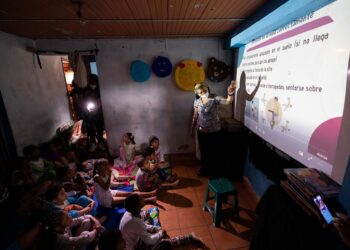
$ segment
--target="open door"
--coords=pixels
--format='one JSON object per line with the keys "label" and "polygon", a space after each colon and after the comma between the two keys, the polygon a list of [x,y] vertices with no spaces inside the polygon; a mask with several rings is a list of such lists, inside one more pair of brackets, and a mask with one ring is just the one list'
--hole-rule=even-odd
{"label": "open door", "polygon": [[74,106],[74,104],[72,96],[73,85],[72,85],[74,77],[74,72],[69,63],[68,58],[61,58],[62,62],[63,69],[65,77],[65,84],[67,92],[68,101],[70,113],[73,120],[75,122],[79,120],[79,117]]}
{"label": "open door", "polygon": [[[74,82],[74,72],[72,68],[68,59],[62,57],[62,64],[65,77],[65,83],[69,105],[71,117],[75,122],[82,120],[84,121],[82,126],[82,130],[83,134],[85,134],[89,137],[89,122],[88,116],[86,114],[85,106],[82,102],[82,99],[86,98],[86,94],[89,93],[88,86],[77,86]],[[98,80],[98,74],[96,64],[95,55],[84,55],[82,57],[85,67],[87,76],[91,76],[93,74]],[[102,136],[104,140],[107,140],[106,132],[104,128],[103,113],[102,115],[102,123],[98,125],[103,127]],[[97,129],[96,123],[94,126],[96,131],[102,131]],[[98,138],[97,141],[101,141]],[[77,104],[80,103],[80,105]]]}

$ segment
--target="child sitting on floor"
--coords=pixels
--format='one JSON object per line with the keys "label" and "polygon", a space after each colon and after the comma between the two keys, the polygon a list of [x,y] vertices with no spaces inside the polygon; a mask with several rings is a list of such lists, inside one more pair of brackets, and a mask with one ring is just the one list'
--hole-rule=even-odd
{"label": "child sitting on floor", "polygon": [[[55,249],[85,249],[89,244],[94,242],[104,230],[99,221],[91,215],[87,215],[72,219],[65,211],[55,211],[49,215],[48,219],[45,226],[45,230],[49,230],[53,232],[56,236]],[[76,229],[74,235],[72,232],[72,228]]]}
{"label": "child sitting on floor", "polygon": [[61,184],[52,184],[46,192],[46,200],[52,203],[55,209],[63,210],[68,213],[70,217],[74,218],[79,217],[83,215],[89,214],[92,210],[95,204],[93,200],[84,195],[76,197],[68,197],[64,189]]}
{"label": "child sitting on floor", "polygon": [[65,166],[57,170],[57,179],[62,182],[62,185],[66,192],[67,192],[68,196],[77,195],[85,195],[92,198],[93,192],[91,192],[90,188],[87,184],[83,173],[81,172],[77,172],[75,165],[68,165],[70,166]]}
{"label": "child sitting on floor", "polygon": [[164,182],[159,176],[157,158],[156,158],[154,149],[148,146],[143,153],[143,160],[139,164],[139,168],[136,175],[136,182],[137,186],[140,191],[150,191],[158,188],[159,187],[164,187],[162,188],[171,187],[177,185],[179,181],[176,175],[174,175],[170,172],[162,172],[166,174],[164,178],[173,182]]}
{"label": "child sitting on floor", "polygon": [[155,151],[156,160],[158,163],[158,169],[157,171],[161,180],[164,182],[172,183],[176,181],[177,180],[177,176],[176,174],[172,174],[172,169],[169,163],[170,162],[168,162],[164,160],[164,156],[161,150],[160,143],[159,139],[155,136],[151,136],[149,140],[149,147],[153,148]]}
{"label": "child sitting on floor", "polygon": [[143,160],[139,163],[139,168],[136,175],[136,184],[139,190],[142,191],[146,192],[154,190],[156,190],[160,184],[159,176],[156,172],[157,168],[157,165],[154,158],[155,158],[154,152],[155,152],[153,148],[147,147],[149,148],[146,148],[142,155],[143,156]]}
{"label": "child sitting on floor", "polygon": [[184,236],[180,236],[170,239],[163,239],[166,235],[166,231],[161,229],[161,227],[149,225],[145,223],[141,216],[141,210],[144,205],[142,198],[135,194],[128,196],[125,202],[125,208],[127,212],[122,217],[119,228],[125,241],[127,250],[142,249],[169,249],[187,244],[195,244],[201,248],[205,246],[201,239],[197,237],[192,233],[188,235]]}
{"label": "child sitting on floor", "polygon": [[133,184],[135,177],[130,176],[121,174],[120,172],[124,173],[125,172],[121,169],[114,166],[113,167],[114,162],[115,161],[111,158],[108,159],[109,164],[108,165],[111,170],[111,184],[110,188],[113,189],[115,189],[125,187],[129,187],[133,190],[134,189]]}
{"label": "child sitting on floor", "polygon": [[49,144],[48,152],[47,153],[48,159],[54,162],[58,166],[67,166],[70,164],[68,163],[73,163],[77,166],[81,165],[78,159],[74,152],[66,148],[64,144],[63,139],[59,137],[55,137]]}
{"label": "child sitting on floor", "polygon": [[[127,192],[118,190],[114,190],[110,189],[111,185],[112,169],[107,159],[100,159],[95,165],[94,186],[95,194],[98,201],[101,206],[106,207],[112,207],[123,202],[127,196],[133,192]],[[156,190],[152,190],[152,192],[139,192],[139,194],[147,198],[148,201],[152,202],[156,201]]]}
{"label": "child sitting on floor", "polygon": [[54,179],[56,175],[56,168],[54,163],[50,161],[45,160],[42,156],[40,151],[38,147],[34,145],[29,145],[23,148],[23,153],[24,157],[28,160],[30,168],[30,170],[32,174],[32,178],[35,183],[40,183],[38,184],[45,182],[45,181]]}
{"label": "child sitting on floor", "polygon": [[31,168],[30,167],[29,162],[27,159],[20,157],[14,163],[14,169],[11,175],[11,182],[12,186],[16,186],[27,185],[33,187],[35,184],[32,178]]}
{"label": "child sitting on floor", "polygon": [[[142,199],[138,195],[134,194],[128,197],[125,201],[125,208],[127,212],[123,216],[119,226],[122,236],[126,243],[126,250],[143,249],[147,249],[147,246],[152,246],[156,244],[159,240],[165,236],[165,232],[158,227],[152,226],[147,224],[142,220],[141,215],[141,210],[144,204]],[[140,247],[142,243],[143,247]]]}
{"label": "child sitting on floor", "polygon": [[119,156],[120,157],[115,160],[115,164],[117,167],[124,168],[132,169],[132,168],[136,167],[137,163],[142,159],[141,157],[136,155],[136,147],[134,138],[133,134],[129,132],[124,134],[121,141],[121,145],[119,149]]}

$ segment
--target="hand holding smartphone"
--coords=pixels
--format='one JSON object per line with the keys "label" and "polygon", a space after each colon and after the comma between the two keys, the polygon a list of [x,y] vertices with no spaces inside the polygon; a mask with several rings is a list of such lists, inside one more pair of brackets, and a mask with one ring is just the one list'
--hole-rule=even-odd
{"label": "hand holding smartphone", "polygon": [[334,219],[334,218],[330,211],[322,199],[322,198],[319,194],[315,194],[317,195],[312,196],[312,201],[315,207],[321,216],[324,221],[327,225],[331,225],[333,223]]}

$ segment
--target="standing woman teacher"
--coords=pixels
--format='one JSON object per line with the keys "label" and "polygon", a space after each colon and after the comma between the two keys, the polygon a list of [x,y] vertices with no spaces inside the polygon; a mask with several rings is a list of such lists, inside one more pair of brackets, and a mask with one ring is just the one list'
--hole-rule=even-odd
{"label": "standing woman teacher", "polygon": [[228,104],[232,103],[233,98],[236,88],[236,81],[232,81],[227,90],[228,94],[227,98],[211,94],[208,86],[204,83],[199,83],[195,85],[194,90],[196,97],[194,104],[194,109],[192,123],[192,132],[197,131],[198,140],[201,157],[201,167],[198,173],[199,176],[220,176],[220,170],[223,160],[224,155],[221,154],[222,148],[222,134],[218,106],[221,104]]}

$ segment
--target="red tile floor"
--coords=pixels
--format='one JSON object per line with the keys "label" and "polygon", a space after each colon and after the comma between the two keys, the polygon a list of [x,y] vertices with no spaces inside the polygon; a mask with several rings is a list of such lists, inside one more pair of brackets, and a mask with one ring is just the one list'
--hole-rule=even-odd
{"label": "red tile floor", "polygon": [[[236,220],[233,216],[233,213],[229,213],[221,223],[220,227],[214,227],[212,223],[212,218],[209,212],[203,211],[202,207],[208,179],[197,177],[197,173],[200,163],[195,159],[193,155],[171,155],[171,163],[174,167],[174,171],[178,174],[180,181],[178,187],[168,190],[163,190],[159,192],[157,203],[160,213],[160,222],[170,237],[187,234],[193,232],[198,236],[202,238],[208,249],[238,249],[242,250],[249,249],[249,244],[252,233],[251,229],[253,225],[255,216],[254,213],[257,202],[257,198],[252,192],[250,186],[244,182],[236,182],[234,183],[238,191],[240,220]],[[176,249],[197,249],[193,245]],[[154,206],[148,204],[146,208]],[[229,212],[233,210],[226,210]]]}

